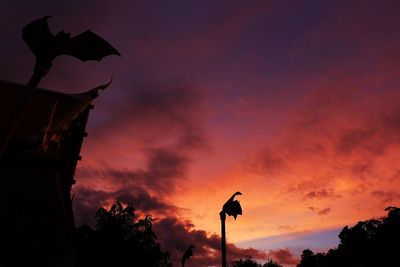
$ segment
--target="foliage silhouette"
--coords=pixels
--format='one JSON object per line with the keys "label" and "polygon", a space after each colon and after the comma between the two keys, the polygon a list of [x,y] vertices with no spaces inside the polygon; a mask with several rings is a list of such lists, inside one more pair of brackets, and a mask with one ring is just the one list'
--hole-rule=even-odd
{"label": "foliage silhouette", "polygon": [[181,263],[182,267],[184,267],[187,259],[188,261],[192,255],[193,257],[193,252],[194,246],[191,244],[184,253],[182,257]]}
{"label": "foliage silhouette", "polygon": [[233,261],[232,263],[232,267],[281,267],[283,266],[275,262],[271,259],[269,259],[266,263],[262,265],[258,263],[253,259],[250,257],[246,257],[245,259],[241,259]]}
{"label": "foliage silhouette", "polygon": [[388,212],[387,216],[379,219],[374,219],[358,222],[355,226],[351,227],[345,226],[339,235],[340,242],[337,248],[329,250],[327,253],[319,253],[315,254],[309,249],[304,250],[300,262],[296,267],[332,267],[336,266],[353,267],[400,266],[400,261],[398,257],[398,242],[400,239],[400,208],[394,207],[389,207],[384,210]]}
{"label": "foliage silhouette", "polygon": [[76,250],[77,248],[76,266],[80,267],[125,266],[162,267],[168,267],[173,265],[169,261],[169,254],[161,250],[160,244],[156,242],[156,236],[152,229],[152,218],[147,216],[143,219],[136,220],[135,209],[130,205],[124,206],[117,200],[108,211],[101,207],[96,213],[96,224],[94,229],[86,225],[79,227],[76,232]]}

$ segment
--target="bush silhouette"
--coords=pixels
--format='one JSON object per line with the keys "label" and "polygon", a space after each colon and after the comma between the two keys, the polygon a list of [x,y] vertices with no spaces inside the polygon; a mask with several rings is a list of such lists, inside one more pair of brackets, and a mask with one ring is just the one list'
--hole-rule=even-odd
{"label": "bush silhouette", "polygon": [[86,225],[80,226],[76,231],[76,248],[77,252],[76,259],[76,267],[82,267],[123,266],[164,267],[171,266],[168,253],[161,250],[160,244],[156,242],[156,236],[152,230],[152,218],[148,216],[143,219],[136,220],[135,209],[130,205],[125,207],[117,200],[108,211],[101,207],[96,213],[96,224],[94,229]]}

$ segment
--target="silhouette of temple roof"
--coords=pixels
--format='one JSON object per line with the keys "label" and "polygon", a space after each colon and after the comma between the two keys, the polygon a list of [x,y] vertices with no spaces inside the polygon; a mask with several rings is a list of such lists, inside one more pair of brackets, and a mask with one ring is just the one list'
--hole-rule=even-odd
{"label": "silhouette of temple roof", "polygon": [[[78,116],[92,107],[91,103],[98,95],[98,91],[107,87],[109,83],[78,94],[70,94],[62,93],[40,88],[35,89],[33,96],[28,104],[20,121],[12,137],[12,142],[36,144],[45,148],[48,142],[59,142],[64,132],[69,128],[71,124]],[[16,107],[26,91],[26,86],[19,84],[6,81],[0,81],[0,121],[5,122],[15,119],[16,113]],[[0,131],[6,131],[5,127],[9,127],[10,123],[2,123],[0,126]]]}
{"label": "silhouette of temple roof", "polygon": [[[0,227],[0,236],[5,237],[0,244],[1,251],[5,255],[12,255],[11,260],[18,262],[27,262],[27,264],[10,264],[14,266],[61,266],[60,264],[48,265],[52,262],[72,262],[74,255],[74,245],[73,240],[75,228],[72,206],[71,188],[75,182],[74,177],[77,164],[81,158],[80,152],[83,141],[86,134],[85,130],[93,100],[98,96],[98,91],[107,87],[109,83],[78,94],[67,94],[39,88],[35,89],[12,136],[0,161],[0,175],[2,179],[0,194],[1,212],[6,213],[5,218],[0,218],[2,225],[7,227]],[[7,136],[21,111],[17,109],[26,95],[27,89],[25,85],[0,80],[0,137]],[[33,259],[37,260],[41,264],[36,264]],[[25,257],[15,257],[21,254]]]}

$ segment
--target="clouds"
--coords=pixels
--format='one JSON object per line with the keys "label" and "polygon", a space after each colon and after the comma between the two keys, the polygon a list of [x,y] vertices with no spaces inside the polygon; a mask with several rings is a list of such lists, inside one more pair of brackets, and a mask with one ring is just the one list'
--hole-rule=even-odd
{"label": "clouds", "polygon": [[308,207],[308,209],[314,212],[320,216],[326,215],[330,213],[331,212],[331,208],[327,207],[329,208],[322,208],[322,209],[314,207]]}
{"label": "clouds", "polygon": [[160,149],[147,150],[145,154],[145,167],[136,170],[122,169],[118,169],[111,167],[102,166],[83,168],[78,169],[77,178],[85,182],[100,180],[107,182],[112,182],[112,185],[118,188],[121,187],[127,188],[129,187],[142,188],[158,195],[162,196],[174,193],[180,181],[184,179],[188,162],[188,160],[184,155],[180,154],[176,151],[158,148]]}
{"label": "clouds", "polygon": [[[93,215],[99,206],[108,205],[115,199],[128,203],[132,203],[137,210],[139,214],[152,214],[155,218],[154,229],[164,249],[170,252],[173,261],[178,264],[184,251],[191,242],[196,248],[195,257],[190,260],[196,266],[219,264],[220,237],[202,230],[197,230],[190,221],[184,219],[185,210],[192,207],[182,208],[173,203],[172,197],[182,191],[194,155],[209,147],[208,141],[202,126],[202,118],[204,110],[202,103],[202,98],[196,88],[180,84],[137,84],[133,91],[125,91],[121,103],[105,103],[109,107],[100,107],[100,113],[105,112],[109,113],[100,121],[94,123],[92,127],[91,143],[86,149],[91,159],[90,163],[84,164],[78,168],[76,177],[78,184],[74,189],[75,193],[74,206],[76,217],[78,224],[85,221],[93,225]],[[137,160],[134,164],[123,164],[113,161],[113,157],[121,158],[117,152],[124,152],[130,149],[134,151],[128,158]],[[230,243],[230,248],[235,257],[249,254],[259,256],[264,254],[256,250],[243,250]],[[124,143],[123,148],[118,151],[106,149],[109,145],[117,140]]]}
{"label": "clouds", "polygon": [[[172,186],[166,187],[167,192],[162,191],[164,186],[159,185],[167,179],[180,173],[170,166],[175,166],[175,160],[167,160],[159,163],[157,158],[157,168],[154,169],[150,168],[146,171],[118,171],[114,169],[82,169],[78,174],[79,177],[92,181],[100,177],[112,180],[117,189],[108,191],[91,189],[87,187],[76,187],[75,192],[74,205],[75,215],[78,225],[84,222],[94,225],[94,221],[93,217],[97,209],[101,206],[107,206],[116,199],[126,203],[132,203],[138,214],[152,214],[155,219],[153,228],[163,249],[167,250],[171,255],[171,260],[177,265],[179,264],[181,257],[189,244],[195,245],[194,256],[190,261],[192,266],[217,266],[220,262],[220,249],[221,243],[220,236],[216,234],[211,234],[204,230],[198,230],[192,222],[178,215],[185,214],[182,209],[172,204],[169,200],[168,193],[174,190]],[[229,242],[227,246],[228,252],[228,259],[232,260],[249,256],[262,260],[272,257],[277,259],[281,259],[278,255],[272,254],[270,255],[263,251],[251,248],[240,248]],[[147,182],[150,177],[154,179],[149,184]],[[122,179],[122,186],[117,186]],[[159,174],[154,177],[153,174]],[[149,159],[153,159],[151,155]]]}
{"label": "clouds", "polygon": [[202,120],[204,109],[202,105],[202,98],[195,88],[179,84],[158,85],[139,85],[132,90],[123,92],[124,96],[116,102],[110,101],[98,106],[100,114],[106,113],[101,121],[94,121],[88,130],[90,134],[84,153],[90,160],[79,167],[77,173],[78,187],[87,187],[96,184],[110,188],[104,191],[130,190],[135,193],[141,188],[145,191],[160,197],[172,196],[185,179],[192,156],[202,150],[209,147],[206,135],[203,129]]}
{"label": "clouds", "polygon": [[[157,222],[154,226],[154,230],[164,247],[168,248],[174,262],[179,262],[183,253],[190,244],[194,244],[194,256],[190,258],[190,264],[193,266],[218,266],[220,263],[220,251],[221,241],[219,236],[215,234],[210,235],[206,231],[200,230],[196,230],[194,225],[189,221],[181,221],[176,218],[166,218]],[[231,243],[227,243],[227,257],[229,261],[234,259],[243,258],[246,256],[251,256],[260,260],[265,260],[270,256],[274,258],[279,258],[274,252],[270,255],[263,251],[251,248],[240,248]]]}
{"label": "clouds", "polygon": [[110,167],[103,167],[101,166],[77,169],[77,178],[80,182],[74,189],[76,196],[76,202],[75,209],[77,214],[77,219],[82,222],[82,218],[87,218],[88,214],[93,214],[96,209],[113,199],[118,199],[127,203],[133,202],[136,207],[146,212],[153,211],[159,212],[167,214],[176,211],[176,208],[165,201],[174,194],[185,176],[187,165],[187,159],[173,151],[162,149],[147,150],[145,168],[143,169],[132,170],[124,169],[117,169]]}
{"label": "clouds", "polygon": [[[316,198],[333,197],[335,188],[325,186],[340,176],[351,176],[351,178],[369,179],[383,167],[380,163],[382,157],[391,157],[392,149],[399,146],[400,129],[398,122],[398,114],[399,104],[390,100],[400,98],[399,94],[395,92],[387,92],[378,95],[374,92],[370,92],[359,88],[350,88],[346,87],[342,89],[319,89],[315,91],[300,110],[293,114],[287,125],[284,133],[272,149],[268,148],[268,153],[262,152],[258,158],[259,162],[270,169],[274,166],[281,166],[284,161],[286,171],[300,168],[314,170],[313,176],[323,175],[325,180],[320,180],[318,186],[316,178],[311,179],[314,186],[318,187],[313,190],[304,189],[305,198]],[[323,173],[319,172],[320,166],[324,169]]]}
{"label": "clouds", "polygon": [[327,189],[321,189],[323,190],[315,191],[311,191],[304,196],[307,198],[335,198],[342,197],[339,195],[335,195],[333,191],[333,189],[325,190]]}
{"label": "clouds", "polygon": [[90,225],[94,225],[94,214],[100,207],[109,205],[116,200],[118,200],[124,203],[131,204],[142,214],[153,214],[157,215],[162,214],[164,215],[175,214],[179,212],[179,208],[162,200],[155,196],[151,195],[145,190],[137,188],[125,188],[114,191],[93,190],[79,186],[75,191],[74,204],[74,211],[76,223],[78,225],[85,223]]}
{"label": "clouds", "polygon": [[[91,134],[85,150],[92,163],[78,169],[78,179],[86,181],[93,180],[99,180],[107,181],[117,187],[123,186],[127,187],[131,186],[142,187],[147,190],[160,195],[173,194],[179,184],[185,177],[190,159],[194,153],[206,147],[208,142],[202,127],[202,110],[201,99],[194,88],[181,85],[158,86],[154,85],[124,92],[125,96],[116,103],[107,103],[100,107],[99,113],[108,112],[101,121],[95,122],[88,130]],[[135,168],[126,166],[137,166]]]}
{"label": "clouds", "polygon": [[93,222],[91,215],[102,205],[107,205],[115,199],[128,203],[132,202],[137,209],[144,213],[163,216],[179,213],[183,210],[172,204],[171,197],[181,191],[187,179],[188,169],[192,161],[192,156],[208,146],[208,141],[202,126],[202,118],[204,110],[202,102],[202,97],[197,89],[189,85],[178,84],[135,84],[133,89],[121,92],[124,96],[115,102],[111,99],[98,106],[100,114],[105,114],[102,120],[94,121],[88,130],[90,137],[84,153],[90,159],[79,166],[76,174],[77,184],[73,190],[75,194],[75,210],[78,223],[85,221]]}
{"label": "clouds", "polygon": [[117,132],[124,135],[129,135],[132,139],[136,138],[142,141],[153,141],[161,142],[169,137],[179,138],[180,145],[185,146],[199,146],[205,143],[204,132],[201,126],[202,117],[205,110],[203,101],[204,97],[201,93],[200,89],[187,84],[177,83],[142,83],[138,82],[132,84],[126,88],[121,88],[118,92],[120,95],[118,99],[103,100],[106,102],[99,106],[100,115],[104,115],[101,121],[96,122],[93,132],[96,134],[107,135]]}
{"label": "clouds", "polygon": [[392,190],[385,191],[375,190],[377,191],[372,191],[371,194],[372,196],[377,198],[381,201],[383,205],[390,205],[391,203],[400,201],[400,193]]}
{"label": "clouds", "polygon": [[293,254],[291,253],[289,249],[285,248],[281,249],[273,250],[269,251],[268,255],[277,262],[281,264],[292,265],[294,265],[298,263],[299,261],[299,259],[295,258]]}
{"label": "clouds", "polygon": [[261,173],[273,174],[278,175],[281,171],[286,170],[287,172],[288,167],[289,167],[285,160],[286,155],[281,155],[280,151],[272,150],[268,148],[266,148],[257,153],[258,160],[254,162],[250,162],[248,167],[251,171],[255,171]]}
{"label": "clouds", "polygon": [[[380,215],[385,207],[399,205],[399,183],[397,167],[399,163],[398,152],[400,148],[398,116],[400,94],[397,89],[389,87],[385,90],[376,90],[366,86],[364,81],[360,81],[357,77],[349,77],[342,70],[323,79],[310,79],[306,86],[312,86],[295,108],[287,115],[282,129],[277,137],[271,142],[267,137],[260,144],[250,161],[245,161],[242,175],[246,175],[247,183],[258,187],[258,191],[249,186],[241,190],[253,193],[256,192],[264,198],[262,203],[256,202],[246,209],[257,218],[252,221],[254,227],[270,225],[270,232],[278,233],[283,232],[333,228],[353,223],[364,218]],[[286,225],[294,220],[294,227],[289,230],[279,229],[279,225]],[[269,214],[268,219],[260,219],[256,216],[262,212]],[[268,245],[260,246],[267,249]]]}

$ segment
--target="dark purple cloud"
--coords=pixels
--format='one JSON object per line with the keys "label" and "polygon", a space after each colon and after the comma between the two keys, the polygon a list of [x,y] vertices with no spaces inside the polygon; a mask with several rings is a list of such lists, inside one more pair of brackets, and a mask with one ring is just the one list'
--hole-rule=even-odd
{"label": "dark purple cloud", "polygon": [[106,182],[120,188],[142,188],[151,192],[156,193],[161,196],[171,194],[175,192],[178,185],[185,177],[188,161],[189,163],[188,155],[181,154],[177,151],[160,148],[158,149],[149,150],[145,152],[146,160],[144,168],[142,169],[131,170],[127,169],[117,169],[105,166],[99,166],[95,168],[79,168],[77,171],[77,181],[81,180],[84,183],[90,181],[94,181],[98,180]]}
{"label": "dark purple cloud", "polygon": [[400,193],[397,192],[392,190],[384,191],[380,190],[376,190],[371,192],[372,196],[373,196],[381,200],[382,204],[387,205],[388,205],[391,203],[397,203],[400,199]]}
{"label": "dark purple cloud", "polygon": [[330,213],[331,212],[331,208],[325,208],[321,210],[320,210],[317,212],[319,216],[320,215],[326,215]]}
{"label": "dark purple cloud", "polygon": [[176,213],[180,210],[176,206],[169,204],[143,190],[136,188],[118,189],[120,190],[106,192],[101,190],[91,190],[87,188],[76,188],[74,195],[74,211],[76,224],[79,225],[85,223],[89,225],[94,225],[94,216],[96,211],[101,207],[117,200],[127,204],[131,204],[142,214],[153,214],[151,213],[166,215],[171,215]]}
{"label": "dark purple cloud", "polygon": [[268,252],[268,256],[272,258],[275,261],[281,264],[289,265],[293,266],[299,263],[299,259],[294,256],[291,251],[287,248],[283,248],[281,249],[271,250]]}
{"label": "dark purple cloud", "polygon": [[[296,195],[302,197],[304,201],[319,201],[323,199],[330,201],[363,192],[367,189],[374,186],[376,179],[394,182],[392,178],[395,169],[392,163],[389,167],[382,159],[386,157],[393,159],[393,150],[399,148],[400,134],[398,91],[388,90],[381,92],[375,92],[361,88],[360,82],[342,77],[341,80],[322,82],[319,88],[308,94],[301,106],[288,117],[287,124],[279,137],[274,141],[274,145],[267,145],[259,150],[256,159],[249,164],[256,173],[263,175],[268,179],[281,176],[282,173],[291,177],[298,177],[288,182],[286,194]],[[341,184],[348,179],[351,189],[347,190],[339,187],[337,181]]]}
{"label": "dark purple cloud", "polygon": [[305,197],[311,199],[316,198],[320,199],[321,198],[339,198],[342,196],[335,194],[333,189],[320,189],[322,190],[315,191],[311,191],[306,194]]}
{"label": "dark purple cloud", "polygon": [[251,170],[259,173],[274,174],[279,174],[283,171],[287,171],[289,167],[286,161],[287,159],[287,155],[283,155],[278,151],[273,150],[268,148],[266,148],[258,152],[255,160],[249,162],[247,167]]}
{"label": "dark purple cloud", "polygon": [[331,208],[327,207],[329,208],[323,208],[323,209],[315,207],[308,207],[308,209],[316,213],[316,214],[321,216],[329,214],[331,212]]}
{"label": "dark purple cloud", "polygon": [[[189,221],[182,221],[177,218],[169,217],[156,222],[154,226],[154,230],[156,233],[163,246],[169,250],[172,259],[175,264],[179,263],[183,253],[190,244],[194,244],[194,255],[190,260],[190,265],[198,267],[203,266],[218,266],[220,263],[220,251],[221,241],[219,236],[214,234],[210,235],[206,232],[202,230],[196,230],[194,225]],[[251,256],[257,259],[264,260],[268,258],[267,253],[253,248],[239,248],[231,243],[227,243],[227,255],[228,261],[245,257],[246,256]]]}
{"label": "dark purple cloud", "polygon": [[[168,201],[186,179],[186,174],[192,159],[192,155],[205,147],[209,147],[207,139],[202,128],[202,98],[196,89],[190,86],[175,84],[162,85],[148,84],[142,85],[124,92],[123,102],[114,103],[112,99],[104,104],[100,113],[105,113],[101,121],[95,121],[92,127],[89,142],[85,148],[90,157],[104,163],[95,163],[91,165],[83,165],[78,168],[76,177],[77,183],[76,190],[76,211],[79,215],[81,207],[79,201],[86,203],[85,198],[91,199],[90,192],[98,197],[94,204],[96,208],[110,198],[133,202],[135,206],[144,211],[152,210],[161,213],[173,212],[175,208]],[[140,160],[133,162],[136,168],[120,167],[113,167],[120,164],[114,158],[122,158],[118,153],[122,153],[136,155]],[[114,145],[120,136],[124,136],[123,145],[120,149],[115,149]],[[91,188],[99,188],[99,184],[105,185],[97,191]],[[85,212],[90,205],[83,205]],[[126,158],[131,161],[131,157]]]}
{"label": "dark purple cloud", "polygon": [[119,94],[119,99],[112,98],[100,97],[98,107],[95,111],[101,119],[92,122],[89,126],[89,131],[93,132],[93,136],[95,145],[99,145],[103,142],[109,143],[110,136],[129,136],[131,140],[126,140],[129,146],[129,141],[133,142],[150,143],[159,143],[166,139],[172,139],[175,143],[183,148],[199,148],[207,144],[205,133],[202,125],[205,110],[204,97],[199,88],[187,84],[177,83],[137,83],[121,90],[117,88],[111,88]]}
{"label": "dark purple cloud", "polygon": [[[101,206],[113,199],[118,199],[127,203],[131,203],[137,208],[145,212],[154,211],[167,214],[176,211],[175,207],[168,203],[165,199],[176,191],[176,189],[185,177],[188,160],[186,156],[180,155],[177,151],[162,149],[147,150],[145,168],[136,170],[116,169],[111,167],[83,168],[79,168],[76,175],[78,182],[77,186],[73,189],[75,196],[74,205],[77,221],[82,222],[86,220]],[[97,190],[91,189],[99,183],[106,185],[110,185],[113,189],[101,189]]]}

